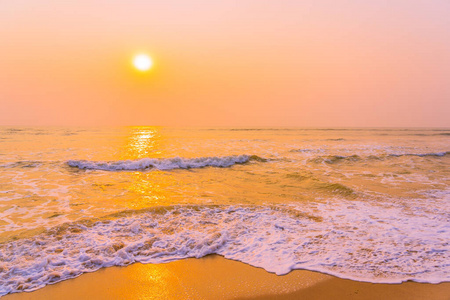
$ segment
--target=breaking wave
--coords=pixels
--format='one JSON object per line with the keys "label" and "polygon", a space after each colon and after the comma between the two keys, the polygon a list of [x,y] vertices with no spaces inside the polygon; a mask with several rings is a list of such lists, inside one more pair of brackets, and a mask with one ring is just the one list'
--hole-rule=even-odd
{"label": "breaking wave", "polygon": [[128,265],[135,262],[148,263],[162,263],[192,257],[199,258],[209,254],[219,254],[226,258],[244,262],[277,274],[285,274],[294,269],[308,269],[360,281],[394,283],[410,280],[435,283],[450,280],[450,247],[447,241],[450,226],[435,216],[405,214],[402,207],[381,207],[360,201],[341,201],[336,203],[293,206],[181,206],[158,207],[139,211],[126,211],[98,219],[93,219],[64,224],[32,237],[15,239],[0,245],[0,295],[24,291],[31,291],[52,283],[75,277],[83,273],[92,272],[103,267]]}
{"label": "breaking wave", "polygon": [[177,157],[166,159],[146,158],[135,160],[125,160],[108,162],[98,161],[76,160],[70,160],[66,163],[72,167],[76,167],[80,169],[101,170],[107,171],[130,170],[139,170],[154,169],[163,170],[182,169],[201,168],[210,166],[213,167],[219,167],[224,168],[232,166],[236,164],[243,164],[252,161],[266,161],[266,160],[255,155],[234,155],[236,156],[214,157],[184,158]]}

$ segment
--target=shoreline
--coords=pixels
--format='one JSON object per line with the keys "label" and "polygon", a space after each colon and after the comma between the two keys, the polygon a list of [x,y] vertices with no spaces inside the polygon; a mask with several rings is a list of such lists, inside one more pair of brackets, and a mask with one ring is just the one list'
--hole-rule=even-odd
{"label": "shoreline", "polygon": [[280,276],[241,262],[226,259],[218,255],[209,255],[200,259],[192,258],[161,264],[145,264],[137,263],[124,267],[114,267],[104,268],[92,273],[86,273],[76,278],[49,285],[32,292],[24,292],[5,295],[2,299],[9,300],[44,299],[48,300],[57,299],[186,299],[314,299],[424,299],[448,300],[450,293],[450,282],[436,284],[409,282],[398,284],[385,284],[361,282],[336,277],[318,272],[303,270],[295,270],[286,275]]}

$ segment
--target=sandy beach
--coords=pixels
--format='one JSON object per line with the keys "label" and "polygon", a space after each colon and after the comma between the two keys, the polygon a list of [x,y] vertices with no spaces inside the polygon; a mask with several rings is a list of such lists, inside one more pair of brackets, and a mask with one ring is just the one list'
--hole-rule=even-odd
{"label": "sandy beach", "polygon": [[103,269],[93,273],[85,274],[77,278],[50,285],[36,291],[7,295],[3,299],[7,300],[44,299],[48,300],[55,299],[332,299],[425,299],[448,300],[450,293],[450,283],[432,284],[425,284],[410,282],[399,284],[375,284],[342,279],[321,273],[301,270],[294,271],[284,276],[278,276],[240,262],[232,261],[217,255],[213,255],[198,259],[187,259],[164,264],[142,264],[138,263],[125,267],[115,267]]}

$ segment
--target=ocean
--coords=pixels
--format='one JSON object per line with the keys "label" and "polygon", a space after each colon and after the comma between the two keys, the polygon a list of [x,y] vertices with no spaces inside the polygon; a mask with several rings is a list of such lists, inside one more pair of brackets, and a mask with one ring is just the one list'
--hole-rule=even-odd
{"label": "ocean", "polygon": [[106,128],[50,127],[0,127],[0,295],[36,289],[106,267],[128,265],[134,263],[163,263],[191,257],[198,258],[211,254],[216,254],[282,275],[296,269],[313,270],[348,279],[377,283],[398,283],[406,281],[437,283],[450,280],[450,129],[407,128],[403,129],[365,128],[173,128],[141,126]]}

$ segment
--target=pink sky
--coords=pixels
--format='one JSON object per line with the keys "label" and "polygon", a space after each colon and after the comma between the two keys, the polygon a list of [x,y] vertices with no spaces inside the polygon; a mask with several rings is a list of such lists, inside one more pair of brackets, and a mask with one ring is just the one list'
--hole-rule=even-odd
{"label": "pink sky", "polygon": [[[398,1],[122,1],[86,1],[15,0],[1,2],[0,10],[0,125],[157,125],[180,126],[332,126],[431,127],[450,127],[450,1]],[[149,73],[138,73],[131,65],[133,55],[144,51],[153,57],[155,66]]]}

